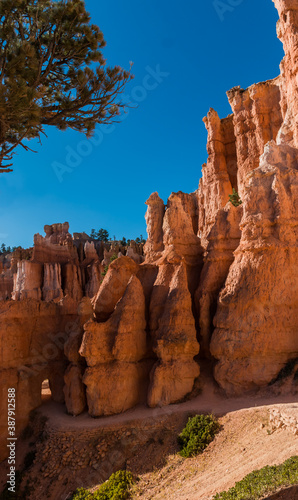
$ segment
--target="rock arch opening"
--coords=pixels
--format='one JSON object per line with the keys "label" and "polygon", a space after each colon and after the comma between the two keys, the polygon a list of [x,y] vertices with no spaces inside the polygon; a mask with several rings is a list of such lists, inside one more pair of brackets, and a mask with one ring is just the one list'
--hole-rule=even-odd
{"label": "rock arch opening", "polygon": [[50,399],[52,399],[52,393],[49,379],[44,379],[41,385],[41,398],[42,402],[44,402]]}

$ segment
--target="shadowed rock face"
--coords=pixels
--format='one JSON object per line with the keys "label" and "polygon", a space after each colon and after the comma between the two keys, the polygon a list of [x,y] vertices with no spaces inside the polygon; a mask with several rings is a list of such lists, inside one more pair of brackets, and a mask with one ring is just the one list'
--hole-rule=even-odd
{"label": "shadowed rock face", "polygon": [[30,411],[41,405],[41,387],[44,380],[49,379],[53,400],[64,403],[63,387],[64,383],[63,378],[66,366],[66,361],[63,351],[63,347],[70,330],[77,320],[78,314],[75,304],[67,303],[56,304],[53,302],[49,303],[34,299],[24,299],[20,301],[8,301],[2,302],[0,312],[0,385],[1,389],[0,408],[0,460],[4,459],[7,453],[7,400],[8,388],[14,388],[16,392],[16,411],[17,433],[21,432],[28,423]]}
{"label": "shadowed rock face", "polygon": [[196,334],[195,321],[192,312],[192,303],[190,293],[188,289],[186,268],[184,262],[180,266],[175,269],[172,275],[164,305],[157,320],[158,328],[155,334],[154,350],[155,350],[158,360],[151,373],[151,379],[148,397],[148,403],[150,407],[165,405],[176,402],[192,391],[194,380],[198,377],[200,372],[198,364],[193,359],[199,352],[199,345],[196,338]]}
{"label": "shadowed rock face", "polygon": [[[278,34],[284,45],[285,53],[279,78],[253,85],[247,91],[236,87],[227,93],[233,113],[222,120],[212,108],[204,120],[208,133],[208,159],[203,168],[198,190],[194,194],[172,193],[166,204],[154,192],[147,201],[148,239],[144,248],[133,241],[128,249],[117,242],[106,244],[93,240],[84,233],[70,235],[68,223],[45,226],[46,237],[35,235],[34,249],[17,252],[0,260],[0,337],[2,361],[0,374],[5,402],[7,387],[17,387],[19,393],[18,408],[24,408],[19,430],[24,426],[30,410],[40,405],[40,384],[46,378],[50,378],[53,398],[65,402],[69,414],[78,415],[86,408],[93,417],[121,413],[141,402],[156,407],[180,401],[191,393],[200,374],[200,358],[213,364],[215,381],[231,396],[268,385],[288,362],[298,357],[298,267],[297,244],[298,206],[298,88],[298,6],[296,0],[275,0],[280,16]],[[0,414],[0,453],[6,454],[4,431],[7,425],[4,409]],[[62,336],[58,351],[51,357],[48,336],[54,332]],[[236,208],[228,201],[234,187],[243,203]],[[36,352],[44,349],[48,353],[36,374]],[[32,375],[23,380],[24,367]],[[119,257],[110,264],[110,258]]]}
{"label": "shadowed rock face", "polygon": [[195,303],[197,314],[199,320],[200,338],[201,349],[205,357],[210,357],[210,353],[209,349],[211,337],[214,329],[213,320],[217,306],[217,302],[219,294],[224,285],[231,266],[234,260],[234,252],[239,244],[241,235],[240,224],[243,212],[242,205],[236,208],[229,202],[224,209],[218,210],[213,226],[208,235],[208,243],[206,255],[199,285],[195,294]]}

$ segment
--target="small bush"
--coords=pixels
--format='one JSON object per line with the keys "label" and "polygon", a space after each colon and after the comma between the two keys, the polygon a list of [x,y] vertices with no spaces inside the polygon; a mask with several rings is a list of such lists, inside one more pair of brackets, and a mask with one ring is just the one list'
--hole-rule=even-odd
{"label": "small bush", "polygon": [[[110,258],[110,262],[106,267],[105,265],[104,270],[101,274],[104,278],[107,273],[109,268],[109,266],[112,262],[118,258],[119,257],[115,254],[113,254]],[[103,281],[102,279],[101,282]]]}
{"label": "small bush", "polygon": [[110,257],[110,263],[111,263],[118,258],[118,255],[114,254]]}
{"label": "small bush", "polygon": [[94,497],[93,496],[89,491],[83,488],[78,488],[72,497],[72,499],[70,500],[93,500]]}
{"label": "small bush", "polygon": [[235,189],[234,187],[233,190],[233,194],[231,195],[229,195],[229,201],[236,207],[240,206],[242,204],[242,200],[241,200],[239,195]]}
{"label": "small bush", "polygon": [[133,484],[133,477],[131,473],[126,471],[118,471],[110,476],[109,480],[102,485],[95,493],[91,493],[83,488],[77,489],[73,496],[71,500],[124,500],[130,498],[130,491]]}
{"label": "small bush", "polygon": [[180,455],[186,458],[194,456],[202,452],[214,438],[220,428],[220,424],[214,416],[210,415],[198,415],[189,419],[186,426],[178,437],[178,443],[181,448]]}
{"label": "small bush", "polygon": [[261,469],[248,474],[244,479],[236,483],[234,487],[227,491],[218,494],[213,497],[214,500],[258,500],[283,488],[283,489],[298,484],[298,456],[294,456],[278,466],[267,466]]}

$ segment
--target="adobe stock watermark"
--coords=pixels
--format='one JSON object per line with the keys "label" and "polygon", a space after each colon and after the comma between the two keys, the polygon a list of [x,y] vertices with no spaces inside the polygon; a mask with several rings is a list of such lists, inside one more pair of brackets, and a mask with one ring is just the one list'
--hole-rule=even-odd
{"label": "adobe stock watermark", "polygon": [[[80,166],[85,158],[92,154],[94,149],[102,144],[105,135],[111,134],[116,128],[114,124],[109,125],[99,125],[95,131],[93,136],[77,143],[76,148],[70,146],[66,146],[66,155],[63,162],[54,161],[51,165],[54,172],[60,184],[64,179],[64,175],[67,173],[72,173],[76,168]],[[154,69],[149,66],[145,66],[146,74],[143,78],[141,85],[135,85],[129,95],[123,95],[122,100],[125,104],[129,104],[133,107],[147,99],[149,93],[155,90],[170,74],[169,72],[162,71],[159,64]],[[124,121],[129,115],[130,109],[128,108],[125,113],[123,112],[119,118],[120,121]]]}
{"label": "adobe stock watermark", "polygon": [[225,19],[225,14],[228,13],[234,12],[236,7],[240,5],[245,1],[243,0],[223,0],[225,1],[219,0],[213,0],[213,5],[218,15],[219,19],[223,22]]}

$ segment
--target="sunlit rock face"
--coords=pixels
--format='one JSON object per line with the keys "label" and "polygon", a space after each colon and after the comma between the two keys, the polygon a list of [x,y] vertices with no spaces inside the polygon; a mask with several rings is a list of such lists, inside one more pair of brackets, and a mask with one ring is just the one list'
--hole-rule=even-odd
{"label": "sunlit rock face", "polygon": [[277,26],[277,34],[283,45],[285,56],[281,64],[281,106],[283,118],[283,124],[279,133],[278,142],[280,143],[284,142],[293,146],[298,147],[298,6],[296,0],[274,0],[274,2],[279,14],[279,20]]}
{"label": "sunlit rock face", "polygon": [[297,318],[298,304],[298,250],[297,246],[298,226],[298,169],[291,168],[298,151],[272,142],[266,145],[259,167],[250,173],[246,180],[244,210],[241,226],[242,231],[240,244],[235,253],[235,259],[230,269],[225,285],[220,294],[214,323],[216,328],[213,334],[211,344],[211,352],[219,361],[215,369],[215,377],[228,394],[239,394],[244,391],[267,385],[274,379],[289,360],[298,356]]}
{"label": "sunlit rock face", "polygon": [[[208,363],[219,386],[230,396],[269,386],[288,362],[298,357],[298,257],[297,253],[298,201],[298,110],[297,106],[298,22],[298,6],[296,0],[275,0],[279,15],[278,34],[284,46],[285,57],[281,65],[281,75],[274,79],[253,85],[245,90],[237,86],[227,93],[233,113],[222,120],[212,108],[204,120],[208,132],[207,161],[203,166],[198,190],[192,193],[173,192],[165,202],[154,192],[146,202],[147,241],[144,245],[132,241],[129,246],[116,242],[105,243],[94,240],[85,233],[69,234],[69,223],[45,225],[45,236],[35,235],[33,249],[16,251],[10,256],[0,257],[0,320],[1,366],[0,375],[4,403],[7,388],[13,386],[18,388],[17,418],[20,432],[26,424],[30,411],[41,403],[41,382],[49,378],[53,399],[65,403],[68,414],[77,415],[85,411],[96,417],[121,413],[140,403],[155,407],[182,401],[194,395],[203,378],[201,374]],[[5,436],[7,423],[3,407],[0,416],[0,456],[7,455]],[[229,199],[233,189],[239,194],[237,207]],[[295,384],[291,382],[291,390],[295,391]]]}
{"label": "sunlit rock face", "polygon": [[[240,224],[241,238],[224,287],[220,292],[216,314],[213,322],[215,327],[211,342],[211,353],[219,361],[215,368],[215,378],[228,394],[239,394],[246,390],[268,385],[278,374],[288,361],[297,357],[298,347],[298,258],[297,251],[298,193],[297,189],[298,161],[297,139],[298,135],[298,90],[297,86],[298,56],[298,3],[290,0],[275,0],[280,17],[277,29],[279,37],[284,44],[285,56],[281,64],[281,76],[274,80],[253,86],[245,92],[235,89],[228,93],[234,113],[235,132],[237,148],[239,190],[243,199],[243,217]],[[251,122],[255,126],[248,129]]]}

